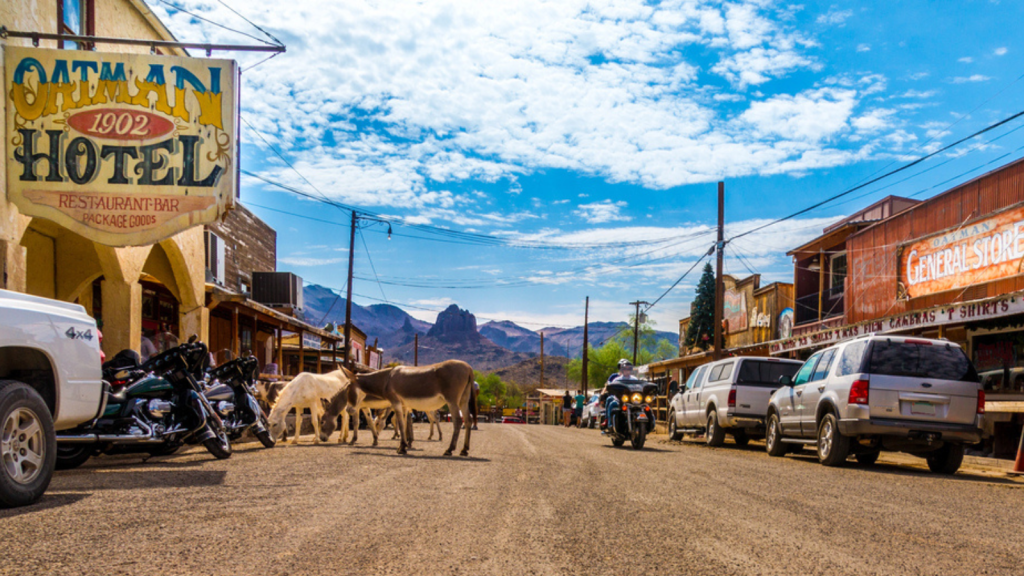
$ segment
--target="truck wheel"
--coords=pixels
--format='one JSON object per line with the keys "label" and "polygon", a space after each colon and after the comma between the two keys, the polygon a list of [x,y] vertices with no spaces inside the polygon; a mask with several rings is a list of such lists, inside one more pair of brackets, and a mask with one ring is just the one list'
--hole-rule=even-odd
{"label": "truck wheel", "polygon": [[737,446],[743,447],[748,445],[749,441],[749,437],[746,430],[741,429],[735,431],[732,433],[734,441]]}
{"label": "truck wheel", "polygon": [[714,447],[720,446],[724,444],[725,432],[718,423],[717,411],[712,411],[708,416],[706,432],[706,445]]}
{"label": "truck wheel", "polygon": [[824,417],[819,425],[818,432],[817,450],[820,463],[826,466],[838,466],[843,464],[849,455],[850,443],[850,438],[842,435],[838,427],[838,420],[834,414],[828,413]]}
{"label": "truck wheel", "polygon": [[944,446],[926,457],[929,468],[932,472],[942,474],[954,474],[961,466],[964,456],[964,448],[962,444],[954,444],[948,443]]}
{"label": "truck wheel", "polygon": [[779,457],[784,456],[787,452],[787,447],[782,441],[781,428],[778,415],[773,412],[768,419],[766,437],[766,450],[769,455],[775,457]]}
{"label": "truck wheel", "polygon": [[5,507],[25,506],[34,503],[42,496],[49,484],[55,467],[56,453],[56,438],[51,414],[40,394],[26,384],[10,380],[0,380],[0,506]]}
{"label": "truck wheel", "polygon": [[55,468],[58,470],[68,470],[78,468],[88,460],[92,455],[95,449],[95,445],[85,444],[71,444],[63,445],[57,444]]}
{"label": "truck wheel", "polygon": [[668,432],[670,440],[675,441],[680,441],[684,434],[679,433],[677,429],[676,418],[674,414],[669,414],[669,430]]}

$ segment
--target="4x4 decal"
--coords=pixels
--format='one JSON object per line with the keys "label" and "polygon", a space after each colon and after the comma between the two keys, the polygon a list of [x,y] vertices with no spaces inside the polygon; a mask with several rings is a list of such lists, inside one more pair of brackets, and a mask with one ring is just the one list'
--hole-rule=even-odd
{"label": "4x4 decal", "polygon": [[93,336],[91,329],[83,331],[79,331],[72,327],[65,332],[66,336],[71,339],[82,339],[90,341],[92,340]]}

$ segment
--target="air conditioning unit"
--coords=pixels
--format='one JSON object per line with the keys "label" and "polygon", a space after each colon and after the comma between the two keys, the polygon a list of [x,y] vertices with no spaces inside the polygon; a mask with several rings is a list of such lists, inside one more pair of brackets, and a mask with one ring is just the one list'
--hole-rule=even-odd
{"label": "air conditioning unit", "polygon": [[252,299],[262,304],[273,307],[285,307],[299,310],[303,309],[303,283],[301,277],[289,272],[252,272]]}

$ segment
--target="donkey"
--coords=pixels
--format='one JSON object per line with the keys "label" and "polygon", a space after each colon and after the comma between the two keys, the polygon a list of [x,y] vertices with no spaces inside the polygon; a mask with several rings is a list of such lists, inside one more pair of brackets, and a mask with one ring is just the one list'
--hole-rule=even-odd
{"label": "donkey", "polygon": [[457,445],[461,427],[465,427],[465,439],[461,455],[466,457],[469,451],[471,428],[470,405],[473,394],[473,370],[467,363],[457,360],[449,360],[440,363],[421,367],[400,366],[393,368],[383,394],[390,402],[398,417],[395,421],[400,431],[400,441],[399,454],[406,454],[411,440],[411,427],[408,420],[408,410],[434,411],[447,404],[452,412],[453,430],[450,446],[444,455],[451,456]]}
{"label": "donkey", "polygon": [[268,418],[271,437],[276,440],[286,432],[285,418],[294,407],[296,415],[296,424],[295,435],[290,442],[297,445],[301,432],[303,409],[310,408],[311,420],[314,427],[314,443],[320,443],[320,416],[323,412],[323,401],[332,398],[342,390],[348,388],[352,378],[351,373],[343,368],[323,375],[304,372],[298,375],[283,388]]}
{"label": "donkey", "polygon": [[[425,412],[429,425],[429,433],[428,440],[433,440],[435,427],[439,437],[439,441],[443,441],[443,433],[440,426],[440,415],[438,410]],[[393,413],[390,406],[381,413],[377,420],[379,424],[378,433],[382,432],[386,426],[388,417]],[[393,435],[391,439],[394,440],[399,438],[399,428],[395,426]],[[471,398],[471,408],[473,401]]]}
{"label": "donkey", "polygon": [[[342,424],[338,442],[346,443],[349,426],[349,418],[357,418],[361,411],[366,418],[373,437],[373,446],[378,445],[379,429],[371,411],[375,409],[391,409],[391,403],[383,397],[382,391],[386,384],[392,369],[388,368],[374,372],[355,375],[350,384],[338,392],[328,401],[319,430],[321,440],[326,442],[334,430],[337,423],[338,415],[342,416]],[[358,423],[354,428],[351,445],[358,441]]]}

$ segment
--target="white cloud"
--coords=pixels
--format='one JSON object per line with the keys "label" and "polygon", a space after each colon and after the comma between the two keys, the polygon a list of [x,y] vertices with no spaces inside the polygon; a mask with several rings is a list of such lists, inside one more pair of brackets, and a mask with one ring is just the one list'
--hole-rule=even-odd
{"label": "white cloud", "polygon": [[994,50],[994,55],[998,56],[1002,56],[1006,54],[1007,54],[1008,50],[1006,47],[1000,47]]}
{"label": "white cloud", "polygon": [[937,94],[937,90],[930,90],[922,91],[910,89],[900,94],[893,96],[895,98],[909,98],[924,99],[933,97]]}
{"label": "white cloud", "polygon": [[871,46],[868,44],[864,43],[857,45],[856,51],[859,52],[867,52],[871,50]]}
{"label": "white cloud", "polygon": [[828,12],[820,15],[817,19],[817,23],[826,25],[841,26],[845,24],[846,20],[850,18],[853,14],[853,10],[839,10],[833,5]]}
{"label": "white cloud", "polygon": [[323,266],[347,262],[347,258],[315,258],[296,256],[291,256],[289,257],[279,258],[277,262],[292,266],[305,266],[309,267],[318,266]]}
{"label": "white cloud", "polygon": [[824,88],[809,91],[793,96],[778,96],[762,101],[755,102],[739,117],[740,121],[752,127],[755,133],[762,136],[779,136],[786,139],[805,142],[816,142],[830,137],[847,127],[847,122],[851,115],[856,102],[855,91],[831,88]]}
{"label": "white cloud", "polygon": [[[732,106],[708,97],[699,75],[716,74],[742,89],[803,70],[819,70],[822,66],[809,51],[816,43],[779,16],[769,3],[730,3],[720,6],[689,0],[652,5],[638,0],[483,2],[457,4],[359,1],[332,3],[294,0],[284,12],[275,0],[249,0],[244,13],[286,41],[288,52],[243,75],[243,115],[290,157],[302,173],[333,198],[356,205],[452,209],[460,197],[431,191],[439,184],[476,179],[488,182],[508,181],[510,194],[521,192],[516,178],[539,170],[560,169],[660,189],[721,178],[773,173],[783,164],[797,171],[850,160],[841,147],[814,150],[820,161],[807,163],[808,148],[780,137],[764,141],[731,127]],[[231,34],[158,4],[152,7],[183,40],[238,42]],[[237,25],[239,19],[222,6],[198,0],[182,0],[185,7],[215,21]],[[287,167],[269,158],[259,172],[276,179],[294,181]],[[712,63],[697,65],[688,46],[708,54]],[[258,62],[259,55],[237,54],[243,67]],[[247,147],[260,145],[251,135],[243,140]]]}
{"label": "white cloud", "polygon": [[975,60],[971,57],[962,57],[958,59],[958,62],[968,64],[973,62]]}
{"label": "white cloud", "polygon": [[626,207],[627,203],[623,201],[614,202],[610,200],[605,200],[601,201],[578,205],[574,213],[578,215],[587,222],[593,224],[604,223],[618,221],[628,221],[632,219],[629,216],[622,214],[622,209]]}
{"label": "white cloud", "polygon": [[891,118],[896,112],[895,110],[878,108],[853,119],[851,123],[856,130],[867,133],[874,133],[890,127],[892,122]]}
{"label": "white cloud", "polygon": [[979,74],[975,74],[970,76],[964,77],[955,77],[950,80],[953,84],[972,83],[988,81],[992,78]]}

